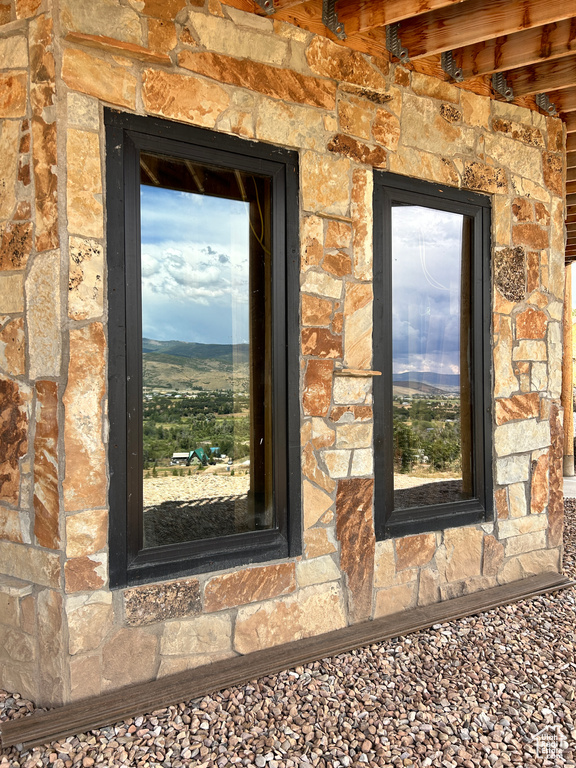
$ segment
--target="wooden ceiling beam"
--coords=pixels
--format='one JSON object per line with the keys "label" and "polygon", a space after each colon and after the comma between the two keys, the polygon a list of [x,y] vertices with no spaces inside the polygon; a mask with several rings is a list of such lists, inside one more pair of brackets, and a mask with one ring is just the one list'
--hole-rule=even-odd
{"label": "wooden ceiling beam", "polygon": [[567,135],[566,148],[567,152],[576,152],[576,133],[571,133]]}
{"label": "wooden ceiling beam", "polygon": [[576,114],[568,112],[566,115],[564,120],[567,132],[567,133],[571,133],[576,132]]}
{"label": "wooden ceiling beam", "polygon": [[576,55],[565,58],[547,61],[506,72],[506,82],[514,89],[514,95],[518,96],[546,92],[552,89],[557,90],[576,86]]}
{"label": "wooden ceiling beam", "polygon": [[567,152],[566,156],[566,160],[567,168],[576,168],[576,152]]}
{"label": "wooden ceiling beam", "polygon": [[[352,34],[396,23],[427,12],[436,11],[463,3],[466,0],[404,0],[342,0],[336,3],[336,9],[340,23],[344,24],[346,34]],[[276,4],[280,6],[283,0],[276,0]]]}
{"label": "wooden ceiling beam", "polygon": [[571,168],[567,170],[567,174],[566,175],[567,181],[575,181],[576,179],[576,169]]}
{"label": "wooden ceiling beam", "polygon": [[437,10],[415,17],[400,24],[399,34],[402,45],[407,48],[410,58],[414,59],[500,37],[576,16],[576,0],[492,0],[467,0],[450,8]]}
{"label": "wooden ceiling beam", "polygon": [[547,94],[550,100],[557,108],[558,112],[565,113],[576,111],[576,89],[563,89],[561,90],[548,91]]}
{"label": "wooden ceiling beam", "polygon": [[454,56],[466,79],[479,75],[491,74],[566,56],[576,53],[576,17],[555,23],[480,42],[454,51]]}

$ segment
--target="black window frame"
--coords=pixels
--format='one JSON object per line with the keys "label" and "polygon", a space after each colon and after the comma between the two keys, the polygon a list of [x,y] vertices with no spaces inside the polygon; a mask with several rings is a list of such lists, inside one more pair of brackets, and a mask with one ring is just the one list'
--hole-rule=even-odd
{"label": "black window frame", "polygon": [[[383,373],[374,379],[375,531],[378,540],[485,522],[493,520],[491,357],[491,277],[490,264],[491,242],[491,201],[488,196],[429,182],[417,180],[384,171],[374,171],[374,367]],[[467,215],[472,222],[470,349],[472,410],[472,466],[474,498],[455,502],[394,510],[393,464],[392,285],[392,240],[391,213],[394,203],[417,205]]]}
{"label": "black window frame", "polygon": [[[106,108],[104,112],[106,131],[106,171],[108,338],[108,381],[110,505],[109,534],[109,580],[111,589],[301,555],[299,424],[299,327],[299,239],[298,154],[292,151],[150,116],[139,116]],[[142,501],[136,489],[142,486],[142,366],[140,246],[139,151],[149,151],[269,176],[272,188],[272,410],[275,528],[142,550]]]}

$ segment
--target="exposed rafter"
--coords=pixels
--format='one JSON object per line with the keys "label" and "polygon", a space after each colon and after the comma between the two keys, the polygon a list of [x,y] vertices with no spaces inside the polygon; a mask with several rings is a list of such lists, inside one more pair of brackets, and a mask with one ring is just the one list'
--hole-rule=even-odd
{"label": "exposed rafter", "polygon": [[552,89],[562,89],[576,86],[576,54],[566,58],[543,62],[511,71],[506,73],[508,82],[517,96],[546,92]]}
{"label": "exposed rafter", "polygon": [[558,112],[570,112],[576,110],[576,89],[565,89],[559,90],[548,91],[547,93],[551,102],[555,104]]}
{"label": "exposed rafter", "polygon": [[537,63],[546,60],[556,59],[576,53],[576,18],[570,18],[546,25],[466,46],[454,52],[454,56],[465,78],[505,71]]}
{"label": "exposed rafter", "polygon": [[411,60],[477,43],[576,16],[576,0],[484,0],[465,0],[467,1],[449,8],[427,13],[402,22],[400,31],[403,43],[408,49]]}
{"label": "exposed rafter", "polygon": [[380,2],[373,2],[373,0],[343,0],[338,6],[339,18],[345,25],[347,33],[364,32],[374,28],[389,25],[428,12],[443,9],[461,4],[465,0],[428,0],[424,2],[420,0],[380,0]]}

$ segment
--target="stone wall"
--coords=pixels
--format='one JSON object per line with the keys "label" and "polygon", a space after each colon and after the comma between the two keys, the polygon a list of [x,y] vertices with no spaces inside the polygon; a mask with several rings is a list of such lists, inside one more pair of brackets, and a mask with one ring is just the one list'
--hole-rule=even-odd
{"label": "stone wall", "polygon": [[[3,392],[0,449],[0,684],[50,705],[287,641],[559,567],[562,541],[561,328],[564,271],[563,132],[561,121],[487,98],[380,58],[371,59],[299,29],[205,0],[20,0],[0,3],[0,176],[4,182],[0,199],[0,386]],[[103,103],[141,114],[151,114],[299,150],[301,177],[301,411],[303,556],[286,561],[112,592],[107,587],[107,503],[106,394],[107,328],[105,298]],[[369,370],[372,362],[372,168],[376,168],[490,194],[493,202],[494,522],[379,542],[374,538],[371,378],[339,376],[337,366]]]}

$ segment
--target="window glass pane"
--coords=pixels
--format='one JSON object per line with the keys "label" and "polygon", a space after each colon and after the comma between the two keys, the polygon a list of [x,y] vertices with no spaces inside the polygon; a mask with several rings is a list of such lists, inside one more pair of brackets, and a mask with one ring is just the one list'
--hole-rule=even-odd
{"label": "window glass pane", "polygon": [[394,508],[398,509],[450,502],[473,497],[471,442],[471,403],[469,357],[470,331],[470,244],[471,221],[467,216],[420,206],[397,205],[392,207],[392,270],[394,477]]}
{"label": "window glass pane", "polygon": [[270,191],[268,178],[143,152],[140,157],[142,349],[143,546],[148,548],[271,528],[274,524],[272,507],[270,353]]}

